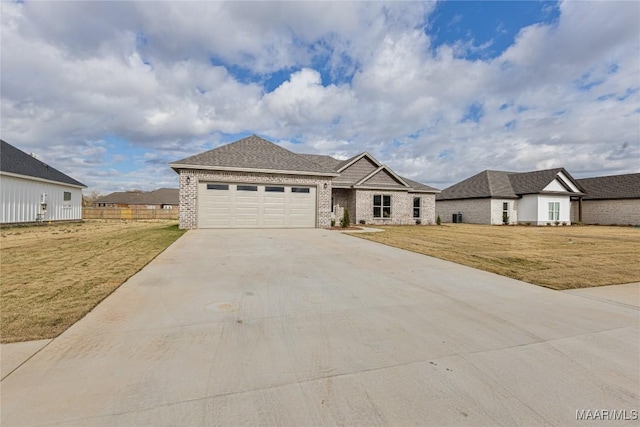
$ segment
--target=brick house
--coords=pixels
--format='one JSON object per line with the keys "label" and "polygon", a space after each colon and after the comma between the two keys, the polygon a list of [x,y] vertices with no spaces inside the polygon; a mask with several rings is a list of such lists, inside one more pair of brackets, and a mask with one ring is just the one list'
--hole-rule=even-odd
{"label": "brick house", "polygon": [[93,203],[94,207],[119,208],[150,209],[178,209],[179,203],[179,190],[171,188],[161,188],[149,192],[135,191],[115,192],[97,199]]}
{"label": "brick house", "polygon": [[587,194],[581,200],[572,202],[572,220],[582,222],[586,224],[623,224],[640,225],[640,173],[627,174],[577,179],[578,183],[584,188]]}
{"label": "brick house", "polygon": [[333,219],[339,221],[346,208],[349,212],[352,224],[362,221],[368,224],[427,224],[435,222],[435,195],[439,190],[400,176],[366,152],[343,161],[324,155],[297,154],[255,135],[169,164],[179,175],[180,187],[180,227],[184,229],[205,228],[290,228],[307,227],[329,228]]}
{"label": "brick house", "polygon": [[569,224],[571,220],[571,200],[585,196],[584,188],[563,168],[556,168],[522,173],[486,170],[449,187],[436,196],[436,213],[443,222],[458,222],[485,224],[528,223],[539,225],[562,223]]}

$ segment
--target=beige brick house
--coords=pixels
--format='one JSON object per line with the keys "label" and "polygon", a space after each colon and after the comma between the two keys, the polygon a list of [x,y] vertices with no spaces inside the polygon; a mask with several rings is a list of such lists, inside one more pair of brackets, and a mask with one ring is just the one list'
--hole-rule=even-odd
{"label": "beige brick house", "polygon": [[587,195],[580,200],[572,202],[572,220],[582,222],[586,224],[599,224],[640,225],[640,173],[627,174],[577,179],[578,183],[585,189]]}
{"label": "beige brick house", "polygon": [[381,224],[429,224],[435,222],[435,195],[439,190],[400,176],[366,152],[344,161],[321,155],[297,154],[255,135],[169,164],[179,175],[180,227],[184,229],[205,228],[329,228],[333,219],[338,222],[347,208],[352,223]]}

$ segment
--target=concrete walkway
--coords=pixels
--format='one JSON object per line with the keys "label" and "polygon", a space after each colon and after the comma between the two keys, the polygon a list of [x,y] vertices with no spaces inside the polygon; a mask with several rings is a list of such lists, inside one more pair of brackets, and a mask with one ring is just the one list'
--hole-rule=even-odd
{"label": "concrete walkway", "polygon": [[0,363],[1,379],[3,379],[38,352],[52,340],[45,339],[47,340],[40,340],[14,343],[0,344]]}
{"label": "concrete walkway", "polygon": [[[586,425],[576,419],[576,410],[621,410],[628,419],[638,407],[640,380],[640,310],[629,306],[555,291],[345,235],[325,230],[198,230],[186,234],[89,314],[3,379],[1,426],[28,425],[126,426],[149,425],[305,425]],[[621,420],[614,425],[638,425],[636,420]]]}
{"label": "concrete walkway", "polygon": [[624,305],[640,309],[640,283],[631,283],[627,284],[595,287],[591,288],[575,289],[564,291],[575,295],[583,296],[587,298]]}

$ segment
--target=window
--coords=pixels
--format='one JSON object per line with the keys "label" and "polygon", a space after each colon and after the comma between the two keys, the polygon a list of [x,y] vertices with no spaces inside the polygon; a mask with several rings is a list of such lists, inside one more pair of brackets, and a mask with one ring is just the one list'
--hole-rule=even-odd
{"label": "window", "polygon": [[270,186],[266,186],[265,189],[266,192],[284,192],[284,187],[278,187]]}
{"label": "window", "polygon": [[310,193],[310,189],[306,187],[292,187],[291,190],[292,193]]}
{"label": "window", "polygon": [[373,214],[374,218],[391,218],[391,195],[373,195]]}
{"label": "window", "polygon": [[558,202],[549,202],[549,221],[558,221],[559,219],[560,207],[560,203]]}
{"label": "window", "polygon": [[503,211],[502,220],[504,224],[508,224],[509,222],[509,203],[507,202],[503,202]]}
{"label": "window", "polygon": [[419,197],[414,197],[413,200],[413,218],[420,218],[421,202],[421,198]]}
{"label": "window", "polygon": [[71,192],[64,192],[63,195],[63,207],[68,208],[72,207],[71,206]]}
{"label": "window", "polygon": [[257,186],[251,185],[238,185],[237,188],[238,191],[256,191],[258,190]]}
{"label": "window", "polygon": [[230,187],[226,184],[207,184],[207,190],[228,190],[229,188]]}

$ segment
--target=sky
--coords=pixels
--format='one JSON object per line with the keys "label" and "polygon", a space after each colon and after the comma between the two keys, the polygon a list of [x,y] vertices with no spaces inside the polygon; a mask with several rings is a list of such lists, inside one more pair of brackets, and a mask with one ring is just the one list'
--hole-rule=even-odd
{"label": "sky", "polygon": [[86,184],[87,190],[102,193],[178,186],[178,178],[168,163],[255,134],[298,153],[326,154],[343,159],[366,151],[401,175],[442,189],[486,169],[520,171],[565,167],[575,178],[640,172],[640,1],[327,2],[97,1],[0,1],[1,7],[0,72],[0,118],[2,139]]}

